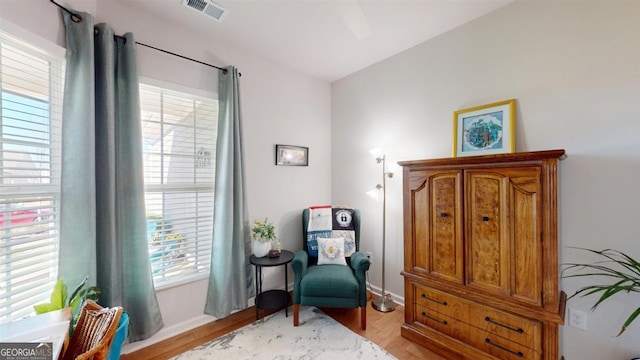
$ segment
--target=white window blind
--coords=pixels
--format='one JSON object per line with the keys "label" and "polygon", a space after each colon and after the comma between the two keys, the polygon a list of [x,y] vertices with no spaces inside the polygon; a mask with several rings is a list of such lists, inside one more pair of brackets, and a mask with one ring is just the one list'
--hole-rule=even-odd
{"label": "white window blind", "polygon": [[58,235],[58,211],[60,196],[60,176],[61,124],[64,59],[25,43],[10,35],[0,31],[0,211],[0,322],[5,322],[33,314],[33,305],[47,301],[57,277]]}
{"label": "white window blind", "polygon": [[218,108],[217,100],[141,83],[140,88],[144,162],[145,198],[147,217],[147,232],[152,272],[156,288],[204,277],[209,271],[213,218],[215,156]]}

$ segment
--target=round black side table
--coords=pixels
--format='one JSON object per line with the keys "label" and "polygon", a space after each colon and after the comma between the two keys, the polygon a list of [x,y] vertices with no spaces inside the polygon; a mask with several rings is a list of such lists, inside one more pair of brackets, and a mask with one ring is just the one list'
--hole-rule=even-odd
{"label": "round black side table", "polygon": [[[286,265],[292,261],[294,254],[290,251],[286,250],[282,250],[279,257],[270,258],[267,256],[259,258],[251,254],[250,263],[255,266],[256,298],[255,297],[256,319],[257,321],[259,318],[259,309],[276,309],[285,308],[285,316],[288,317],[288,306],[289,302],[288,283],[288,273]],[[262,287],[262,271],[263,267],[272,267],[274,266],[284,266],[285,280],[285,290],[270,290],[263,292]]]}

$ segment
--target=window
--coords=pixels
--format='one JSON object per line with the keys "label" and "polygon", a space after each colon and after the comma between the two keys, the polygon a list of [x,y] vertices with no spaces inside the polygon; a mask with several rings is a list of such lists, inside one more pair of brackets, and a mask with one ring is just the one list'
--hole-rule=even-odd
{"label": "window", "polygon": [[64,54],[62,49],[58,55],[32,46],[0,30],[0,235],[0,322],[6,322],[33,314],[33,305],[47,301],[57,276],[58,242],[58,209],[60,197],[60,149]]}
{"label": "window", "polygon": [[145,199],[147,215],[147,230],[151,267],[156,288],[204,277],[209,271],[213,222],[214,185],[218,106],[213,96],[203,97],[141,83],[140,89],[144,163]]}

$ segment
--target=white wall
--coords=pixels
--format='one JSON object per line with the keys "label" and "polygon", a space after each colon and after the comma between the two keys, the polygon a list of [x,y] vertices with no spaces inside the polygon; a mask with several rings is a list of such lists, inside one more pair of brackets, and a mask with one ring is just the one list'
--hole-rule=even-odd
{"label": "white wall", "polygon": [[[132,31],[138,41],[219,66],[234,65],[241,71],[241,91],[248,199],[250,220],[268,218],[274,223],[283,248],[295,251],[301,248],[301,235],[300,215],[303,208],[312,204],[330,203],[331,178],[330,137],[330,85],[263,59],[256,55],[196,34],[167,20],[157,18],[116,1],[103,1],[69,0],[60,3],[93,14],[97,22],[107,22],[113,26],[117,35]],[[206,291],[206,280],[159,291],[158,296],[166,328],[149,341],[133,344],[124,349],[125,353],[213,318],[202,315]],[[217,93],[217,70],[138,46],[139,75]],[[61,26],[61,18],[56,7],[44,0],[0,0],[0,21],[9,21],[35,34],[64,46],[64,30]],[[274,144],[309,146],[309,167],[275,167],[274,162]],[[280,268],[265,270],[265,288],[284,288],[284,274]]]}
{"label": "white wall", "polygon": [[[537,2],[525,1],[515,3],[332,84],[332,199],[334,203],[346,203],[363,209],[362,249],[376,253],[370,279],[380,286],[381,224],[381,205],[364,194],[380,180],[380,168],[368,153],[371,148],[383,147],[391,161],[452,156],[452,115],[455,110],[512,98],[517,99],[516,150],[523,151],[565,148],[569,157],[560,163],[560,224],[561,262],[590,261],[583,253],[566,247],[616,248],[640,259],[640,220],[640,190],[637,184],[640,175],[640,2]],[[567,359],[626,359],[640,355],[640,319],[618,339],[617,331],[629,314],[638,307],[640,297],[623,294],[593,313],[588,310],[596,299],[571,299],[567,305],[588,312],[588,332],[562,326],[562,352]],[[401,271],[403,267],[402,206],[402,179],[399,175],[388,181],[387,234],[387,290],[403,295]],[[583,284],[573,279],[564,279],[562,289],[570,294]]]}

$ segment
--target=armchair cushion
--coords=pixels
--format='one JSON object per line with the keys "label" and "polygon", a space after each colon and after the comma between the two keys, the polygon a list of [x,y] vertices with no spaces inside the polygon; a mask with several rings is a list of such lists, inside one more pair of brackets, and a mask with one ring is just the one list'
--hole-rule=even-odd
{"label": "armchair cushion", "polygon": [[342,265],[346,266],[347,264],[345,258],[344,242],[344,238],[338,237],[340,238],[318,238],[318,265],[325,265],[329,264]]}
{"label": "armchair cushion", "polygon": [[321,266],[310,266],[301,281],[301,292],[303,297],[318,298],[336,298],[336,300],[343,299],[357,299],[359,292],[359,285],[350,268],[346,266],[336,265],[325,265]]}

